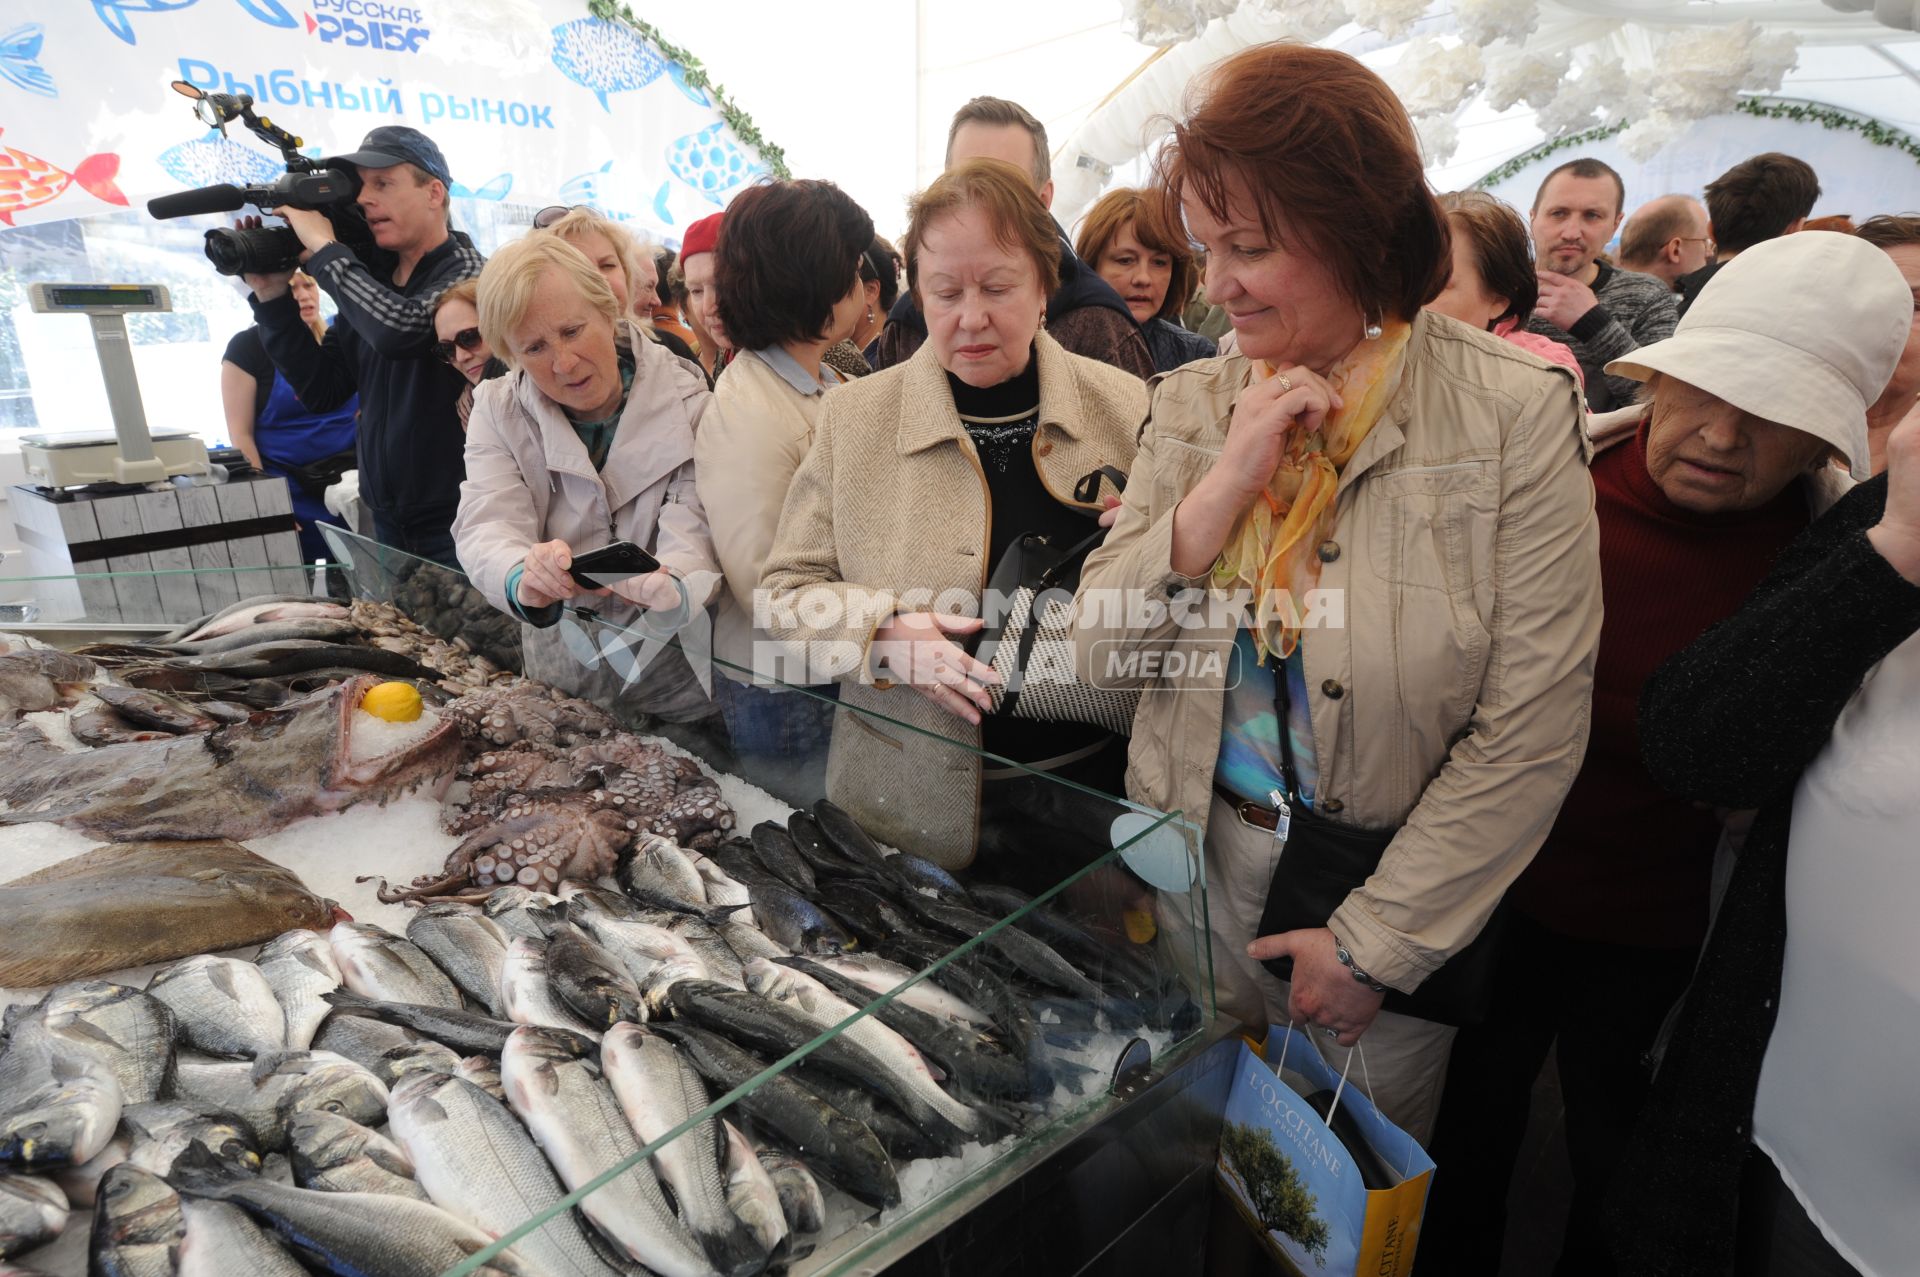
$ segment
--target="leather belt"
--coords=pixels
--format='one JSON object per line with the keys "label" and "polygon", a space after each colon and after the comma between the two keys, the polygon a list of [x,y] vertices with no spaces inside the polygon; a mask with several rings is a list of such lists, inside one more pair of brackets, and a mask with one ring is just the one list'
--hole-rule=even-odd
{"label": "leather belt", "polygon": [[1247,800],[1216,782],[1212,787],[1215,795],[1232,808],[1243,824],[1272,834],[1278,826],[1278,813],[1271,804]]}

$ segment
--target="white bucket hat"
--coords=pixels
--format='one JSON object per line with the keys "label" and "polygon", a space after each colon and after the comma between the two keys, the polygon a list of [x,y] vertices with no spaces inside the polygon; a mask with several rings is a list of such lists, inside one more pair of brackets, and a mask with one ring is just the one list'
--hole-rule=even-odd
{"label": "white bucket hat", "polygon": [[1813,231],[1785,235],[1745,250],[1712,276],[1671,337],[1608,363],[1606,372],[1646,382],[1655,372],[1672,376],[1760,418],[1796,428],[1831,445],[1844,456],[1855,479],[1869,478],[1866,410],[1886,388],[1909,338],[1914,306],[1912,291],[1887,252],[1843,233]]}

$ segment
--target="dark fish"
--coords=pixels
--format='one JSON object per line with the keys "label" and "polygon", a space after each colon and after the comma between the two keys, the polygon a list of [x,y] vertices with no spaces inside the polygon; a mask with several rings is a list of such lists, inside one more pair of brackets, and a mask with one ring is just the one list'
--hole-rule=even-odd
{"label": "dark fish", "polygon": [[813,804],[812,812],[826,840],[844,857],[857,863],[875,867],[885,870],[887,857],[859,825],[850,814],[830,800],[822,799]]}
{"label": "dark fish", "polygon": [[756,882],[762,883],[771,882],[785,886],[785,882],[769,870],[760,860],[749,840],[736,838],[727,840],[703,854],[732,878],[751,889]]}
{"label": "dark fish", "polygon": [[[739,1109],[805,1159],[823,1178],[862,1202],[885,1209],[900,1203],[900,1190],[893,1164],[871,1130],[786,1077],[775,1074],[736,1102]],[[717,1033],[678,1023],[659,1023],[648,1028],[681,1048],[699,1073],[720,1093],[728,1092],[763,1072],[765,1063]]]}
{"label": "dark fish", "polygon": [[818,1068],[808,1068],[803,1062],[789,1068],[787,1077],[829,1106],[866,1125],[894,1162],[901,1162],[951,1156],[959,1152],[962,1146],[958,1141],[936,1139],[933,1133],[918,1126],[884,1098]]}
{"label": "dark fish", "polygon": [[[1043,941],[1101,983],[1113,985],[1132,996],[1145,996],[1161,985],[1150,964],[1119,940],[1103,941],[1056,908],[1045,906],[1029,910],[1014,925]],[[995,884],[976,884],[970,890],[976,904],[997,918],[1009,917],[1032,903],[1032,898],[1014,888]]]}
{"label": "dark fish", "polygon": [[303,618],[294,620],[246,626],[228,633],[200,640],[153,646],[182,655],[204,656],[238,652],[287,641],[316,641],[333,643],[358,637],[358,627],[351,621],[334,618]]}
{"label": "dark fish", "polygon": [[904,852],[887,858],[886,866],[890,874],[907,889],[919,891],[953,903],[968,906],[976,904],[967,889],[951,874],[937,865],[920,857]]}
{"label": "dark fish", "polygon": [[[871,1016],[903,1036],[968,1093],[1033,1099],[1030,1075],[1023,1062],[1004,1053],[978,1033],[969,1032],[950,1021],[910,1006],[897,998],[872,1010]],[[876,997],[871,991],[829,968],[801,956],[777,960],[814,978],[844,1001],[856,1007],[869,1005]]]}
{"label": "dark fish", "polygon": [[159,1176],[126,1162],[109,1170],[100,1183],[89,1245],[89,1273],[94,1277],[164,1277],[176,1271],[187,1227],[178,1192]]}
{"label": "dark fish", "polygon": [[846,922],[862,940],[871,945],[902,934],[924,935],[929,929],[892,894],[872,882],[841,882],[827,895],[822,907]]}
{"label": "dark fish", "polygon": [[82,743],[91,747],[147,742],[171,739],[174,733],[151,728],[138,727],[109,708],[95,707],[70,714],[67,721],[68,730]]}
{"label": "dark fish", "polygon": [[788,833],[772,821],[765,821],[755,826],[750,832],[751,846],[760,863],[769,871],[795,890],[811,898],[817,891],[815,876]]}
{"label": "dark fish", "polygon": [[1089,1000],[1099,1000],[1103,995],[1101,988],[1044,942],[1016,927],[1004,927],[991,934],[986,934],[999,920],[976,910],[938,900],[908,897],[905,902],[915,913],[961,936],[983,936],[983,943],[1023,977]]}
{"label": "dark fish", "polygon": [[95,663],[87,657],[51,648],[40,648],[0,654],[0,726],[10,722],[19,715],[47,710],[71,702],[97,671]]}
{"label": "dark fish", "polygon": [[761,929],[774,940],[794,951],[837,953],[855,946],[856,941],[819,906],[777,880],[746,883],[752,896],[752,912]]}
{"label": "dark fish", "polygon": [[601,1031],[623,1021],[644,1022],[647,1018],[644,1001],[637,985],[616,957],[571,927],[557,928],[548,944],[546,955],[549,982],[565,1004],[585,1021]]}
{"label": "dark fish", "polygon": [[804,811],[795,811],[788,817],[787,830],[797,851],[809,864],[818,876],[841,878],[875,876],[879,867],[847,860],[829,843],[813,816]]}
{"label": "dark fish", "polygon": [[209,730],[218,725],[214,719],[186,704],[151,690],[103,684],[93,688],[95,694],[125,720],[138,726],[152,728],[175,734],[184,734]]}
{"label": "dark fish", "polygon": [[337,989],[320,996],[340,1014],[369,1016],[414,1030],[463,1054],[498,1054],[515,1025],[510,1022],[439,1006],[382,1001],[365,998],[344,989]]}
{"label": "dark fish", "polygon": [[433,672],[405,655],[378,648],[308,639],[289,639],[230,652],[177,658],[169,663],[189,672],[211,671],[242,679],[276,679],[324,669],[351,669],[392,678],[434,680]]}

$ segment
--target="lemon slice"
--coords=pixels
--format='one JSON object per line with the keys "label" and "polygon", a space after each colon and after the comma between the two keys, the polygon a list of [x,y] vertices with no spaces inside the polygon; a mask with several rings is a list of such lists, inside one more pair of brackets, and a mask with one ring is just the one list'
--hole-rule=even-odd
{"label": "lemon slice", "polygon": [[421,716],[423,708],[422,698],[415,687],[406,682],[390,681],[373,686],[363,697],[360,708],[372,715],[386,721],[398,723],[417,721]]}

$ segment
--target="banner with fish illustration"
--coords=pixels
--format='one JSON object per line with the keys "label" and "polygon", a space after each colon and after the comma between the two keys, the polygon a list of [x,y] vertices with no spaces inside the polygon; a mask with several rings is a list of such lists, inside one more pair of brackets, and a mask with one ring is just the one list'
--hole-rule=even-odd
{"label": "banner with fish illustration", "polygon": [[168,82],[182,79],[211,92],[248,93],[258,111],[300,136],[313,156],[348,153],[376,125],[398,123],[420,128],[440,143],[455,178],[454,197],[527,206],[591,204],[674,247],[687,225],[715,210],[769,169],[759,153],[736,136],[713,97],[680,65],[629,25],[590,16],[585,0],[13,0],[0,16],[0,228],[111,212],[159,195],[213,183],[263,184],[285,171],[278,155],[236,122],[222,135],[199,124]]}

